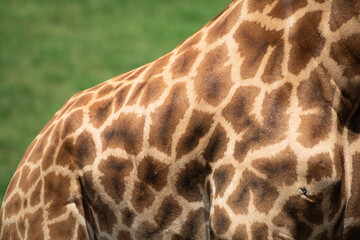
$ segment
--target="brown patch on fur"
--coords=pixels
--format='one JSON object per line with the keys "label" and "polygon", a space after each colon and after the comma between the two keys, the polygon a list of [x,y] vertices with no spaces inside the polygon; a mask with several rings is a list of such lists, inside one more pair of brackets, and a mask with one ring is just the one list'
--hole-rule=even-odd
{"label": "brown patch on fur", "polygon": [[297,94],[299,101],[299,105],[305,110],[318,107],[320,108],[333,105],[335,90],[335,86],[331,85],[331,80],[329,75],[322,66],[318,66],[314,71],[312,71],[309,78],[301,81],[297,90]]}
{"label": "brown patch on fur", "polygon": [[185,131],[179,140],[176,149],[176,154],[177,152],[176,158],[178,159],[183,156],[187,154],[197,147],[201,138],[209,131],[211,126],[213,122],[213,118],[214,114],[210,114],[196,110],[194,110]]}
{"label": "brown patch on fur", "polygon": [[263,12],[266,6],[271,4],[275,1],[273,0],[249,0],[248,3],[248,9],[249,13],[255,12],[258,11],[261,13]]}
{"label": "brown patch on fur", "polygon": [[5,206],[4,214],[5,218],[9,218],[15,215],[16,215],[20,212],[22,205],[22,200],[19,194],[17,193],[16,192]]}
{"label": "brown patch on fur", "polygon": [[150,207],[154,201],[155,199],[155,195],[151,189],[146,183],[142,182],[135,181],[134,184],[134,188],[132,194],[131,201],[132,205],[138,213],[142,213],[144,209],[146,209]]}
{"label": "brown patch on fur", "polygon": [[21,239],[17,231],[17,227],[15,223],[12,223],[8,225],[5,225],[2,232],[1,233],[1,240],[19,240]]}
{"label": "brown patch on fur", "polygon": [[348,132],[348,141],[351,143],[355,141],[360,138],[360,106],[356,111],[351,120],[348,127],[349,131]]}
{"label": "brown patch on fur", "polygon": [[80,225],[78,227],[77,236],[74,237],[77,239],[87,239],[89,236],[89,234],[86,226]]}
{"label": "brown patch on fur", "polygon": [[162,230],[167,228],[180,216],[182,212],[182,208],[180,204],[170,195],[166,197],[165,197],[160,206],[158,209],[157,213],[154,217],[155,221],[160,229]]}
{"label": "brown patch on fur", "polygon": [[121,211],[122,215],[122,220],[123,224],[130,228],[132,225],[134,221],[135,215],[135,213],[127,207],[128,208],[126,208]]}
{"label": "brown patch on fur", "polygon": [[197,160],[193,160],[185,164],[185,168],[181,170],[176,181],[175,185],[177,192],[189,202],[193,202],[202,201],[202,196],[200,190],[203,187],[205,190],[205,180],[207,176],[211,170],[208,165],[204,165]]}
{"label": "brown patch on fur", "polygon": [[344,172],[344,151],[343,146],[336,144],[333,150],[334,154],[334,165],[337,175],[336,173],[336,177],[339,179],[341,179],[343,178],[345,173]]}
{"label": "brown patch on fur", "polygon": [[98,93],[97,94],[97,98],[100,98],[106,95],[107,95],[114,90],[114,87],[111,85],[109,84],[100,89]]}
{"label": "brown patch on fur", "polygon": [[218,197],[222,197],[224,194],[228,186],[230,186],[230,184],[235,173],[235,170],[233,165],[229,164],[227,165],[223,165],[216,169],[213,174],[213,178],[215,185],[215,196]]}
{"label": "brown patch on fur", "polygon": [[308,163],[307,178],[307,182],[309,183],[313,180],[318,181],[322,180],[324,178],[328,177],[330,178],[332,174],[332,162],[329,153],[321,153],[323,154],[318,154],[309,158]]}
{"label": "brown patch on fur", "polygon": [[130,232],[123,230],[124,231],[120,231],[117,236],[117,240],[133,240],[133,238],[131,236]]}
{"label": "brown patch on fur", "polygon": [[96,92],[101,88],[107,85],[109,83],[105,82],[102,82],[98,84],[97,85],[86,90],[84,91],[87,92]]}
{"label": "brown patch on fur", "polygon": [[275,201],[279,196],[277,189],[272,184],[269,180],[260,178],[252,172],[247,169],[243,171],[242,177],[238,186],[234,192],[230,196],[226,202],[235,214],[247,214],[250,201],[250,191],[252,192],[254,205],[257,210],[262,213],[268,213],[273,207]]}
{"label": "brown patch on fur", "polygon": [[308,239],[310,236],[313,230],[308,224],[304,222],[304,218],[308,222],[316,224],[321,224],[323,220],[323,214],[321,209],[322,199],[322,195],[317,195],[319,196],[314,196],[315,201],[311,202],[304,199],[299,196],[293,196],[288,199],[284,205],[282,211],[277,216],[273,218],[272,223],[279,227],[286,227],[290,232],[295,239]]}
{"label": "brown patch on fur", "polygon": [[360,197],[360,175],[359,171],[360,167],[360,152],[355,152],[357,153],[352,156],[352,170],[353,168],[351,179],[351,185],[350,196],[347,205],[346,213],[345,214],[346,218],[351,218],[351,217],[359,219],[360,217],[359,201]]}
{"label": "brown patch on fur", "polygon": [[159,78],[155,78],[151,79],[147,85],[144,90],[140,101],[140,105],[147,107],[149,104],[157,100],[161,95],[165,89],[167,85],[166,84],[161,77],[157,77]]}
{"label": "brown patch on fur", "polygon": [[336,0],[332,1],[330,20],[330,28],[333,32],[337,30],[344,24],[352,18],[354,17],[358,17],[359,15],[360,9],[360,5],[359,1],[355,0],[349,0],[345,1],[339,0]]}
{"label": "brown patch on fur", "polygon": [[[352,111],[353,105],[350,100],[346,97],[342,95],[341,94],[340,99],[339,106],[337,110],[338,124],[338,128],[340,133],[342,134],[343,132],[344,127],[346,123],[346,121],[350,115]],[[359,131],[360,133],[360,129],[359,127]]]}
{"label": "brown patch on fur", "polygon": [[113,121],[112,125],[105,128],[101,135],[101,139],[103,144],[103,150],[106,150],[108,148],[121,148],[128,152],[127,153],[136,155],[140,152],[142,148],[143,134],[145,119],[144,117],[139,117],[135,114],[131,113],[124,114],[123,112],[118,118]]}
{"label": "brown patch on fur", "polygon": [[52,134],[50,142],[50,145],[48,146],[44,156],[43,156],[41,161],[42,171],[46,171],[53,163],[54,165],[54,159],[56,151],[59,145],[60,137],[62,129],[63,121],[64,120],[62,120],[57,123],[53,133]]}
{"label": "brown patch on fur", "polygon": [[39,204],[41,200],[40,197],[42,194],[42,181],[40,180],[37,184],[34,190],[31,195],[30,200],[30,204],[31,206],[35,206]]}
{"label": "brown patch on fur", "polygon": [[43,158],[42,159],[42,170],[45,171],[53,164],[55,154],[57,147],[57,145],[53,143],[48,147],[48,148]]}
{"label": "brown patch on fur", "polygon": [[231,77],[231,65],[224,65],[229,59],[228,55],[229,51],[226,44],[223,44],[208,52],[205,56],[203,60],[200,64],[198,68],[198,74],[194,78],[194,87],[198,98],[213,106],[219,105],[226,97],[229,91],[232,84]]}
{"label": "brown patch on fur", "polygon": [[314,239],[317,240],[329,239],[328,234],[328,230],[324,230],[324,231],[318,234]]}
{"label": "brown patch on fur", "polygon": [[79,110],[72,113],[65,119],[62,130],[61,135],[61,139],[63,139],[67,136],[73,133],[80,127],[81,127],[83,120],[83,114],[82,110]]}
{"label": "brown patch on fur", "polygon": [[268,227],[267,225],[263,223],[256,222],[251,225],[251,231],[252,239],[261,240],[267,240],[268,238]]}
{"label": "brown patch on fur", "polygon": [[322,14],[321,10],[307,13],[301,18],[296,22],[289,32],[289,42],[292,46],[291,48],[288,68],[291,73],[298,74],[305,68],[312,58],[319,56],[324,46],[325,38],[321,34],[318,28],[321,20]]}
{"label": "brown patch on fur", "polygon": [[261,62],[267,52],[269,47],[274,47],[272,55],[264,73],[263,81],[271,82],[282,76],[281,69],[275,66],[282,64],[284,43],[283,36],[283,30],[279,31],[273,30],[268,30],[259,23],[254,22],[244,21],[235,32],[234,37],[235,40],[238,44],[238,50],[241,56],[245,58],[241,66],[240,72],[243,79],[253,78],[258,70]]}
{"label": "brown patch on fur", "polygon": [[252,162],[252,166],[261,173],[266,175],[266,178],[276,186],[281,186],[285,185],[290,186],[294,184],[297,180],[297,173],[296,169],[297,165],[297,158],[293,151],[289,147],[284,150],[280,152],[273,157],[257,159]]}
{"label": "brown patch on fur", "polygon": [[343,69],[343,75],[348,78],[352,78],[356,76],[360,75],[360,34],[355,34],[337,41],[339,42],[332,43],[331,48],[330,55]]}
{"label": "brown patch on fur", "polygon": [[285,19],[289,17],[295,13],[295,12],[301,8],[305,7],[307,4],[307,0],[298,0],[290,2],[287,0],[280,0],[272,10],[269,14],[269,16],[276,18]]}
{"label": "brown patch on fur", "polygon": [[65,240],[71,239],[74,237],[74,233],[75,227],[77,223],[75,218],[71,213],[68,218],[65,220],[60,221],[49,225],[49,232],[50,238],[54,239]]}
{"label": "brown patch on fur", "polygon": [[216,126],[216,127],[211,137],[207,146],[204,151],[203,155],[206,160],[210,162],[215,162],[223,157],[227,149],[227,145],[229,141],[229,139],[227,136],[226,130],[222,127],[220,123]]}
{"label": "brown patch on fur", "polygon": [[172,66],[171,70],[173,78],[176,79],[188,75],[200,52],[199,50],[193,48],[189,48],[182,53],[182,54],[177,57],[173,65]]}
{"label": "brown patch on fur", "polygon": [[301,121],[298,131],[299,132],[299,136],[297,139],[304,147],[311,148],[313,147],[321,141],[327,138],[331,130],[332,125],[331,118],[331,110],[330,106],[325,108],[319,108],[318,113],[303,115],[300,117]]}
{"label": "brown patch on fur", "polygon": [[40,167],[37,168],[32,170],[27,166],[24,166],[21,173],[21,177],[19,181],[18,187],[26,194],[33,185],[38,179],[40,175]]}
{"label": "brown patch on fur", "polygon": [[85,130],[78,136],[78,137],[74,145],[73,143],[73,139],[71,138],[64,141],[59,150],[55,163],[61,166],[68,166],[72,170],[77,168],[82,168],[86,165],[91,165],[96,157],[96,150],[95,143],[91,134]]}
{"label": "brown patch on fur", "polygon": [[283,78],[282,68],[282,64],[284,57],[284,46],[285,45],[281,44],[279,46],[274,49],[269,58],[266,65],[263,73],[261,77],[262,81],[266,83],[272,83]]}
{"label": "brown patch on fur", "polygon": [[260,92],[258,88],[252,87],[239,87],[236,91],[233,97],[229,103],[224,109],[222,113],[227,121],[231,123],[237,133],[239,133],[246,129],[254,123],[254,117],[250,113],[253,107],[253,102],[254,104],[255,99]]}
{"label": "brown patch on fur", "polygon": [[27,238],[30,239],[44,239],[43,228],[42,230],[43,224],[43,209],[39,208],[41,209],[39,209],[33,213],[28,213],[24,215],[24,219],[23,222],[28,221],[27,232]]}
{"label": "brown patch on fur", "polygon": [[84,211],[89,222],[92,228],[97,233],[99,232],[96,222],[99,226],[101,231],[105,231],[110,234],[112,233],[113,229],[117,222],[117,219],[112,208],[101,199],[97,192],[98,192],[94,185],[93,177],[91,172],[85,172],[83,178],[81,178],[81,191],[82,189]]}
{"label": "brown patch on fur", "polygon": [[239,224],[236,228],[235,232],[233,236],[233,240],[241,240],[248,239],[246,228],[246,225],[244,224]]}
{"label": "brown patch on fur", "polygon": [[[20,217],[17,222],[17,226],[20,234],[21,235],[21,239],[25,239],[26,228],[25,224],[24,219],[23,217]],[[0,226],[2,226],[1,220],[0,221]],[[1,219],[1,216],[0,218]]]}
{"label": "brown patch on fur", "polygon": [[169,165],[165,164],[160,161],[153,158],[149,156],[146,156],[140,163],[138,167],[138,177],[140,181],[149,185],[155,189],[156,191],[160,191],[166,186],[167,182],[167,176],[169,172]]}
{"label": "brown patch on fur", "polygon": [[329,216],[329,220],[330,222],[333,221],[336,216],[342,210],[344,197],[345,197],[344,184],[345,183],[340,180],[330,186],[330,193],[329,200],[330,204],[329,211],[325,214]]}
{"label": "brown patch on fur", "polygon": [[127,95],[131,87],[131,85],[127,85],[123,87],[115,94],[115,104],[114,102],[115,108],[115,112],[116,112],[124,105],[126,98]]}
{"label": "brown patch on fur", "polygon": [[150,127],[150,131],[149,142],[150,146],[154,146],[161,151],[167,154],[171,154],[172,142],[172,135],[174,134],[175,130],[181,119],[183,119],[185,113],[189,106],[189,102],[186,95],[186,89],[184,83],[180,83],[174,85],[169,94],[162,105],[155,110],[151,115],[152,123]]}
{"label": "brown patch on fur", "polygon": [[96,128],[100,128],[108,118],[110,115],[112,111],[113,100],[111,99],[108,99],[97,102],[95,102],[89,109],[89,113],[90,123]]}
{"label": "brown patch on fur", "polygon": [[[132,92],[126,104],[127,106],[131,106],[135,104],[138,99],[141,95],[145,87],[147,86],[148,82],[149,81],[143,81],[138,83],[137,83]],[[148,80],[150,81],[153,79]]]}
{"label": "brown patch on fur", "polygon": [[171,239],[173,240],[177,240],[198,239],[204,239],[205,237],[205,210],[204,208],[200,208],[197,210],[192,210],[190,211],[184,224],[182,225],[180,233],[173,235]]}
{"label": "brown patch on fur", "polygon": [[[236,121],[236,116],[241,125],[239,129],[245,131],[240,141],[236,142],[234,156],[238,161],[242,162],[250,149],[257,149],[264,146],[279,142],[287,137],[286,132],[288,128],[288,122],[289,116],[286,112],[290,102],[290,98],[292,90],[292,84],[286,83],[277,89],[265,94],[265,96],[261,113],[265,122],[261,123],[259,122],[251,115],[248,114],[251,109],[247,106],[248,102],[238,102],[233,108],[234,113],[235,116],[233,121]],[[241,99],[246,99],[246,97]]]}
{"label": "brown patch on fur", "polygon": [[117,205],[123,200],[123,196],[125,191],[126,185],[125,177],[129,176],[133,168],[132,162],[130,160],[119,158],[110,155],[107,159],[102,159],[99,165],[99,170],[102,174],[99,179],[104,188],[106,193],[114,200]]}
{"label": "brown patch on fur", "polygon": [[220,208],[219,206],[215,206],[214,208],[214,212],[212,215],[211,224],[212,222],[212,227],[214,231],[215,235],[219,235],[223,234],[229,229],[231,222],[229,216],[224,208]]}
{"label": "brown patch on fur", "polygon": [[134,73],[137,69],[132,69],[134,70],[131,70],[127,72],[117,76],[112,79],[115,81],[120,82],[127,79],[130,75]]}
{"label": "brown patch on fur", "polygon": [[83,95],[77,99],[73,105],[73,109],[87,105],[90,101],[92,99],[93,95],[92,93],[88,93],[88,94]]}
{"label": "brown patch on fur", "polygon": [[47,211],[49,220],[53,219],[57,217],[66,212],[67,202],[70,196],[70,178],[65,176],[57,175],[54,173],[50,173],[44,177],[44,204],[48,206]]}
{"label": "brown patch on fur", "polygon": [[209,44],[210,44],[221,38],[223,36],[230,32],[230,31],[237,22],[240,16],[241,11],[242,7],[242,2],[240,2],[228,12],[227,13],[222,15],[221,18],[217,18],[220,20],[214,21],[212,22],[214,23],[208,32],[207,38],[206,39]]}
{"label": "brown patch on fur", "polygon": [[163,233],[159,227],[152,223],[148,221],[144,221],[138,225],[136,232],[136,239],[145,239],[152,240],[163,239]]}

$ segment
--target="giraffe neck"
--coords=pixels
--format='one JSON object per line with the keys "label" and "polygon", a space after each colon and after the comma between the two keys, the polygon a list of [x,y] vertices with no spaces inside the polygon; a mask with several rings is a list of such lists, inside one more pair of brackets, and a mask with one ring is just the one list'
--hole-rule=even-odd
{"label": "giraffe neck", "polygon": [[47,238],[86,239],[85,234],[91,239],[263,239],[358,239],[359,233],[360,214],[358,210],[360,175],[356,169],[360,169],[360,112],[358,107],[359,91],[360,28],[356,18],[360,9],[360,1],[324,0],[237,0],[207,25],[169,54],[134,71],[121,75],[76,95],[59,111],[29,147],[8,189],[0,215],[0,239],[21,238],[38,239]]}
{"label": "giraffe neck", "polygon": [[[228,53],[235,58],[239,56],[243,63],[240,67],[241,80],[261,79],[263,87],[275,85],[282,81],[290,79],[296,88],[301,81],[317,74],[318,81],[322,80],[336,86],[340,95],[344,97],[343,101],[348,101],[351,109],[360,98],[360,44],[356,43],[360,35],[360,28],[355,17],[360,9],[360,4],[353,2],[345,4],[337,1],[329,2],[317,0],[309,1],[304,0],[298,1],[247,1],[235,0],[208,25],[210,29],[206,39],[207,43],[211,44],[225,39],[226,42],[232,42],[231,46],[239,46]],[[318,86],[322,94],[326,95],[329,89],[325,86]],[[338,105],[343,103],[330,103],[338,110]]]}

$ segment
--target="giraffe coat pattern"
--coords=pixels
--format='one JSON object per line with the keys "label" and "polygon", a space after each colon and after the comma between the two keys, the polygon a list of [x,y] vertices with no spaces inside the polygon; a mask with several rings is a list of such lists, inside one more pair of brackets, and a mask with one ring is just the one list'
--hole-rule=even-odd
{"label": "giraffe coat pattern", "polygon": [[151,239],[232,239],[236,240],[325,239],[360,239],[360,0],[234,0],[223,12],[170,53],[153,62],[76,94],[60,109],[30,145],[23,157],[8,187],[0,214],[0,239],[116,239],[120,240]]}

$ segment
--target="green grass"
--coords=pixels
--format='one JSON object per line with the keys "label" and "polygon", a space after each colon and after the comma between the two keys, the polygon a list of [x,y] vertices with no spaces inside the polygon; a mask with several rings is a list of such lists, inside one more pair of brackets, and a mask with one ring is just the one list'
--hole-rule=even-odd
{"label": "green grass", "polygon": [[0,205],[8,184],[26,148],[54,113],[75,93],[151,61],[170,51],[219,13],[231,0],[70,0],[57,1],[53,0],[1,0],[0,5]]}

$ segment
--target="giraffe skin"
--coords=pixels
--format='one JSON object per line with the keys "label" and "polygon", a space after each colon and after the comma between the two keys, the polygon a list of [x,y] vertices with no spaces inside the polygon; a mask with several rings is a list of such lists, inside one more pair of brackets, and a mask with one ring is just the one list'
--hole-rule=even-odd
{"label": "giraffe skin", "polygon": [[30,145],[23,157],[8,187],[0,215],[0,239],[230,239],[318,239],[360,239],[360,26],[359,21],[360,1],[320,0],[234,0],[223,12],[170,53],[151,63],[76,94],[60,109]]}

